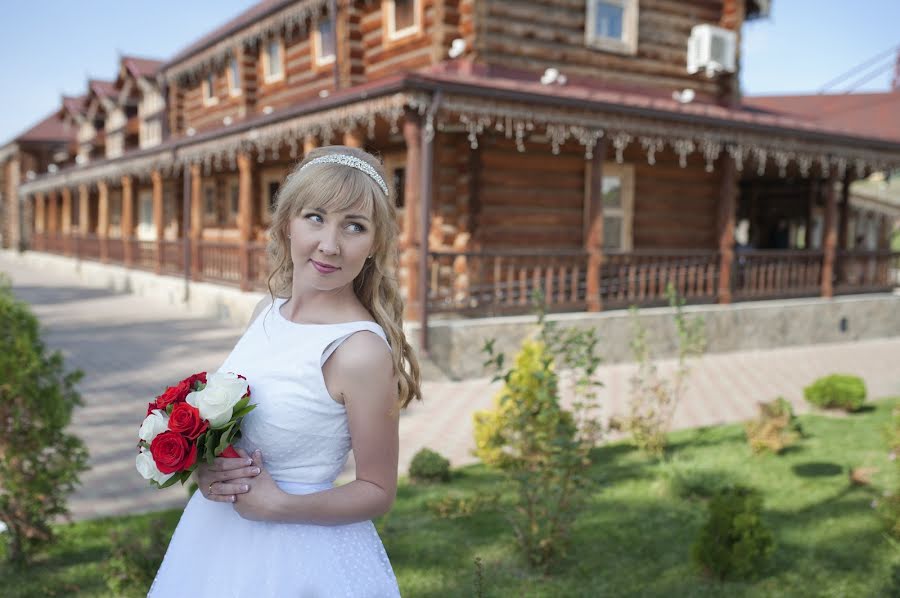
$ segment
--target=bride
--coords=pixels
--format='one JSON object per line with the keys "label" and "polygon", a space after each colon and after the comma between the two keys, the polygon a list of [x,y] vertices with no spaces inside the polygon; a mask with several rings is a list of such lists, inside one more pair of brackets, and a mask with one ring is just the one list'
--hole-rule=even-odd
{"label": "bride", "polygon": [[[389,558],[371,520],[391,510],[397,487],[399,409],[421,396],[418,363],[402,329],[403,305],[395,277],[397,259],[395,213],[381,164],[371,155],[354,147],[330,146],[312,150],[287,178],[279,192],[270,230],[269,255],[273,268],[269,281],[269,295],[256,308],[249,326],[219,370],[246,375],[256,407],[242,422],[242,437],[235,445],[242,458],[216,458],[212,465],[202,464],[196,471],[199,488],[186,507],[148,595],[163,598],[184,596],[235,597],[335,596],[366,597],[400,596]],[[349,484],[333,486],[352,447],[357,475]]]}

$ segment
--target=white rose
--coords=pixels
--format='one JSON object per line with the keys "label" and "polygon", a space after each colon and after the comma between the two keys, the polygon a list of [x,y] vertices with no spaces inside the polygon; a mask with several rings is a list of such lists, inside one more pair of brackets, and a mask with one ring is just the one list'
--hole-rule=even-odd
{"label": "white rose", "polygon": [[150,452],[142,447],[140,452],[137,456],[136,461],[136,468],[143,478],[149,480],[154,480],[161,485],[176,473],[164,474],[159,471]]}
{"label": "white rose", "polygon": [[231,419],[234,407],[247,392],[248,386],[247,382],[232,373],[218,372],[207,377],[207,385],[201,390],[192,392],[187,395],[186,402],[198,409],[202,418],[208,420],[211,428],[221,427]]}
{"label": "white rose", "polygon": [[153,439],[160,433],[166,431],[168,427],[169,416],[162,410],[157,410],[152,411],[145,419],[142,424],[139,431],[139,438],[148,443],[152,443]]}

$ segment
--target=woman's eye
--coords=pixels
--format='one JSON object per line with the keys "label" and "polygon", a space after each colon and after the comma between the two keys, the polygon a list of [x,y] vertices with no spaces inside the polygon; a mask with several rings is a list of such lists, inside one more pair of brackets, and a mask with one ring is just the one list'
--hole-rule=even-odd
{"label": "woman's eye", "polygon": [[367,229],[363,226],[359,224],[355,223],[352,223],[348,226],[352,227],[353,232],[365,232],[366,230]]}
{"label": "woman's eye", "polygon": [[320,219],[317,221],[322,221],[322,217],[318,214],[312,213],[313,214],[309,214],[305,217],[308,219]]}

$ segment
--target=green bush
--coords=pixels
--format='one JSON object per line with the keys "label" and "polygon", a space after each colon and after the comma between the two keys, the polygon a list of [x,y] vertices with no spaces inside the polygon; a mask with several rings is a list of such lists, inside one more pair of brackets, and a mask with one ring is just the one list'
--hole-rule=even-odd
{"label": "green bush", "polygon": [[423,482],[445,482],[450,480],[450,461],[438,453],[427,448],[423,448],[414,455],[409,468],[409,475],[414,481]]}
{"label": "green bush", "polygon": [[803,434],[802,427],[795,415],[791,404],[781,396],[774,401],[767,403],[760,403],[760,415],[758,419],[745,424],[745,432],[752,451],[757,454],[766,451],[770,451],[776,454],[780,453],[786,448],[794,444]]}
{"label": "green bush", "polygon": [[126,534],[116,529],[110,533],[112,547],[110,556],[103,564],[103,573],[109,589],[117,596],[140,593],[145,594],[149,589],[165,555],[170,538],[170,528],[163,519],[154,519],[147,522],[139,534],[130,529]]}
{"label": "green bush", "polygon": [[812,404],[822,408],[840,408],[850,412],[860,410],[866,398],[866,388],[864,382],[860,377],[852,375],[834,374],[819,379],[804,389],[805,399]]}
{"label": "green bush", "polygon": [[[539,308],[539,335],[524,341],[512,367],[506,369],[504,353],[494,354],[493,340],[487,341],[483,350],[491,358],[486,362],[495,366],[504,384],[495,397],[493,409],[474,413],[476,454],[486,465],[498,468],[516,489],[516,501],[507,516],[519,546],[528,564],[546,573],[567,552],[573,522],[584,508],[591,483],[588,472],[592,462],[590,451],[595,445],[601,428],[593,411],[596,407],[596,381],[592,378],[600,361],[596,354],[597,337],[594,329],[557,329],[554,323],[544,321],[542,304]],[[571,411],[562,407],[560,382],[557,371],[565,371],[574,398]]]}
{"label": "green bush", "polygon": [[736,482],[730,472],[700,466],[690,461],[672,459],[660,462],[657,467],[658,477],[662,489],[669,496],[686,500],[703,499],[709,499],[722,489]]}
{"label": "green bush", "polygon": [[707,573],[721,579],[749,579],[759,574],[774,550],[773,536],[761,520],[762,496],[755,490],[741,486],[732,486],[718,491],[708,505],[708,519],[692,548],[692,558]]}
{"label": "green bush", "polygon": [[87,469],[88,453],[82,441],[66,432],[74,408],[83,403],[74,386],[83,374],[79,371],[65,372],[62,355],[58,352],[47,355],[39,334],[38,323],[26,304],[13,298],[7,278],[0,276],[0,433],[0,519],[7,527],[8,561],[16,566],[24,566],[39,549],[54,539],[51,523],[57,516],[68,516],[66,498],[76,487],[79,473]]}

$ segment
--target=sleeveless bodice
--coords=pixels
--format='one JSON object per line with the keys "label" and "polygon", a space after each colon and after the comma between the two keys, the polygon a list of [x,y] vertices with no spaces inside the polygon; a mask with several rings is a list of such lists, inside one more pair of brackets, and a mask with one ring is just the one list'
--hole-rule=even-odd
{"label": "sleeveless bodice", "polygon": [[246,377],[251,391],[251,403],[258,406],[241,421],[242,438],[235,444],[249,453],[258,448],[262,451],[264,465],[275,480],[305,483],[330,483],[339,475],[346,462],[351,443],[345,407],[330,398],[322,372],[322,365],[336,348],[353,333],[363,330],[373,331],[387,342],[383,329],[375,322],[361,321],[333,324],[298,324],[287,319],[279,312],[286,299],[276,298],[274,305],[268,307],[253,321],[220,368]]}

